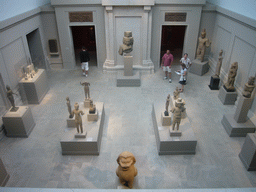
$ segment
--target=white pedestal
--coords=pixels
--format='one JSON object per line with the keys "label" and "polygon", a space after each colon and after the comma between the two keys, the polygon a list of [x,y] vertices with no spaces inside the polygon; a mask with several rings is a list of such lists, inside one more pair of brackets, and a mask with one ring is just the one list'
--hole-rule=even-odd
{"label": "white pedestal", "polygon": [[28,104],[38,104],[41,102],[48,91],[49,89],[46,72],[44,69],[39,69],[38,71],[32,79],[25,80],[24,78],[19,81],[19,85],[22,90],[24,90]]}
{"label": "white pedestal", "polygon": [[84,102],[84,106],[85,108],[89,108],[90,106],[90,99],[85,99]]}
{"label": "white pedestal", "polygon": [[75,124],[75,120],[73,117],[72,119],[68,118],[67,121],[67,127],[72,128],[76,127]]}
{"label": "white pedestal", "polygon": [[7,132],[6,136],[11,137],[28,137],[35,125],[35,123],[32,115],[31,110],[28,106],[17,106],[20,108],[15,112],[10,112],[10,110],[2,117],[6,132]]}
{"label": "white pedestal", "polygon": [[77,133],[75,134],[75,138],[86,138],[87,132],[85,131],[82,133]]}
{"label": "white pedestal", "polygon": [[234,105],[237,99],[237,95],[238,95],[236,91],[234,92],[227,92],[225,88],[222,85],[219,91],[219,95],[218,96],[220,100],[223,104],[224,105]]}
{"label": "white pedestal", "polygon": [[[92,114],[88,113],[87,116],[87,120],[90,121],[97,121],[98,119],[98,113],[96,109],[96,113],[94,114]],[[97,109],[97,107],[95,108]]]}
{"label": "white pedestal", "polygon": [[169,116],[165,116],[163,111],[161,114],[161,118],[162,126],[170,126],[171,124],[171,113],[169,113]]}
{"label": "white pedestal", "polygon": [[3,187],[5,186],[8,181],[10,177],[6,170],[4,165],[1,159],[0,160],[0,186]]}
{"label": "white pedestal", "polygon": [[124,56],[124,76],[133,76],[133,56]]}
{"label": "white pedestal", "polygon": [[201,62],[201,61],[197,59],[192,61],[192,66],[190,68],[190,72],[197,75],[201,76],[208,72],[209,70],[209,66],[208,61]]}

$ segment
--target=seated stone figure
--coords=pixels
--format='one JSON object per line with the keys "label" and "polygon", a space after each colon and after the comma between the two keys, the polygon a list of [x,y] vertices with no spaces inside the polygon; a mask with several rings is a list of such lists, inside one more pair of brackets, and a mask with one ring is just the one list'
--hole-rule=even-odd
{"label": "seated stone figure", "polygon": [[95,114],[96,112],[96,106],[94,105],[92,100],[90,100],[89,114]]}
{"label": "seated stone figure", "polygon": [[119,54],[122,55],[124,54],[122,53],[128,53],[132,52],[133,48],[133,44],[134,40],[132,36],[132,32],[130,31],[126,31],[125,33],[124,31],[123,43],[120,47],[119,50]]}

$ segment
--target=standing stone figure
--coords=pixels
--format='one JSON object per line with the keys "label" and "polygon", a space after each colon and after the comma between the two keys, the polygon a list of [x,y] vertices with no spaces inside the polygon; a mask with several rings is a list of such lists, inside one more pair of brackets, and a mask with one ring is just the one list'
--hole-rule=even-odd
{"label": "standing stone figure", "polygon": [[176,123],[177,125],[177,131],[179,130],[179,126],[181,121],[181,114],[184,110],[185,111],[184,105],[185,105],[184,101],[180,98],[178,98],[175,102],[175,107],[172,108],[171,111],[173,114],[172,130],[176,129],[175,128]]}
{"label": "standing stone figure", "polygon": [[7,97],[9,100],[12,106],[11,110],[9,111],[14,112],[16,112],[19,108],[20,107],[15,107],[15,103],[14,99],[13,94],[18,95],[14,93],[13,93],[10,87],[10,86],[7,85],[6,87],[7,91]]}
{"label": "standing stone figure", "polygon": [[66,101],[68,102],[66,102],[68,109],[68,111],[70,115],[69,114],[69,118],[73,118],[71,106],[69,97],[66,97]]}
{"label": "standing stone figure", "polygon": [[170,94],[168,94],[166,101],[166,108],[165,113],[164,111],[165,116],[169,116],[168,110],[170,102]]}
{"label": "standing stone figure", "polygon": [[123,43],[120,47],[119,50],[119,54],[122,55],[124,54],[122,53],[128,53],[132,52],[133,48],[134,37],[133,39],[132,35],[132,32],[130,31],[126,31],[125,33],[124,31]]}
{"label": "standing stone figure", "polygon": [[206,38],[206,31],[204,28],[201,33],[201,37],[199,37],[199,44],[197,50],[196,59],[199,59],[202,63],[204,60],[204,58],[206,47],[209,47],[211,45],[211,41],[210,43],[209,39]]}
{"label": "standing stone figure", "polygon": [[180,92],[178,87],[175,88],[177,89],[173,92],[174,100],[177,100],[179,98]]}
{"label": "standing stone figure", "polygon": [[93,100],[90,100],[89,114],[95,114],[96,110],[96,106],[93,104]]}
{"label": "standing stone figure", "polygon": [[235,91],[234,82],[235,82],[235,78],[237,74],[238,67],[238,63],[237,62],[233,62],[231,66],[228,74],[228,79],[226,83],[225,82],[224,86],[228,92],[232,92]]}
{"label": "standing stone figure", "polygon": [[80,84],[84,86],[85,98],[86,99],[90,99],[90,93],[89,89],[90,83],[86,82],[80,82]]}
{"label": "standing stone figure", "polygon": [[135,166],[134,165],[136,162],[136,160],[133,154],[127,151],[125,151],[120,154],[117,159],[117,162],[119,165],[116,171],[116,175],[118,176],[121,183],[122,184],[127,186],[130,188],[134,187],[133,186],[134,177],[137,175],[137,170]]}
{"label": "standing stone figure", "polygon": [[222,64],[223,56],[222,58],[223,51],[222,49],[219,53],[218,62],[217,63],[215,75],[212,77],[219,78],[221,68]]}
{"label": "standing stone figure", "polygon": [[254,84],[255,80],[255,77],[251,76],[250,78],[249,76],[249,79],[247,83],[245,84],[244,89],[242,93],[244,97],[249,98],[250,98],[255,86]]}
{"label": "standing stone figure", "polygon": [[[72,116],[75,116],[75,123],[77,130],[78,134],[79,132],[83,133],[82,120],[81,116],[79,115],[84,115],[83,111],[81,110],[79,110],[79,104],[76,102],[74,106],[74,110],[72,112]],[[79,130],[80,127],[80,132]]]}

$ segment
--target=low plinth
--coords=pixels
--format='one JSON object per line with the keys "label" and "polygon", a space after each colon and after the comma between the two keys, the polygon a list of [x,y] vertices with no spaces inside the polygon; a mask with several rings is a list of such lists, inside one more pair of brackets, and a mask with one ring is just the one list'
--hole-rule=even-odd
{"label": "low plinth", "polygon": [[225,86],[221,86],[220,91],[219,89],[219,94],[218,96],[220,100],[223,104],[224,105],[234,105],[237,99],[237,95],[238,95],[236,91],[234,92],[229,92],[223,87]]}
{"label": "low plinth", "polygon": [[[86,138],[75,138],[76,132],[77,134],[77,129],[75,128],[71,129],[67,129],[64,131],[66,131],[63,135],[61,141],[60,140],[62,151],[62,155],[99,155],[103,129],[104,123],[105,114],[104,110],[104,106],[103,102],[95,102],[98,112],[98,121],[97,121],[88,122],[87,119],[86,115],[81,116],[83,121],[84,132],[87,132]],[[89,109],[85,109],[84,112],[85,114],[89,112]]]}
{"label": "low plinth", "polygon": [[97,121],[98,119],[98,113],[96,109],[96,112],[93,114],[88,113],[87,116],[87,120],[90,121]]}
{"label": "low plinth", "polygon": [[248,171],[256,171],[256,135],[252,133],[248,133],[246,137],[240,153],[239,152],[239,156],[242,162],[247,170]]}
{"label": "low plinth", "polygon": [[245,137],[247,133],[254,133],[255,131],[255,126],[250,119],[243,123],[237,123],[235,119],[234,118],[234,114],[225,114],[222,119],[221,122],[226,131],[230,137]]}
{"label": "low plinth", "polygon": [[122,73],[118,72],[117,75],[117,87],[139,87],[141,84],[140,74],[139,71],[134,71],[133,69],[133,76],[124,76]]}
{"label": "low plinth", "polygon": [[75,119],[73,118],[68,118],[67,121],[67,127],[72,128],[76,127],[75,124]]}
{"label": "low plinth", "polygon": [[15,112],[11,112],[10,110],[2,117],[4,126],[7,133],[6,136],[9,137],[28,137],[35,126],[35,123],[32,114],[31,109],[27,106],[19,106],[19,109]]}
{"label": "low plinth", "polygon": [[175,136],[170,137],[170,130],[171,126],[162,126],[161,119],[161,112],[162,108],[161,105],[159,105],[153,104],[152,109],[152,117],[155,135],[156,139],[158,154],[161,155],[192,155],[196,153],[196,149],[197,141],[195,137],[194,133],[189,122],[188,118],[182,119],[180,126],[180,130],[183,134],[180,136],[175,137]]}
{"label": "low plinth", "polygon": [[190,72],[197,75],[201,76],[208,72],[209,70],[209,66],[208,61],[201,62],[201,61],[197,59],[195,60],[194,61],[193,59],[192,64],[190,68]]}
{"label": "low plinth", "polygon": [[1,159],[0,160],[0,186],[3,187],[5,186],[8,181],[10,177],[6,170],[4,165]]}
{"label": "low plinth", "polygon": [[75,134],[75,138],[86,138],[87,132],[86,131],[82,133],[77,133]]}
{"label": "low plinth", "polygon": [[168,116],[165,116],[164,112],[161,113],[161,118],[162,126],[170,126],[171,124],[171,114],[170,112]]}
{"label": "low plinth", "polygon": [[84,102],[84,106],[85,108],[89,108],[90,106],[90,101],[92,100],[88,99],[85,99]]}
{"label": "low plinth", "polygon": [[181,131],[176,131],[171,129],[173,128],[170,128],[170,136],[173,137],[179,137],[183,134],[182,133]]}
{"label": "low plinth", "polygon": [[220,78],[219,77],[215,77],[211,76],[211,78],[209,88],[212,90],[219,90],[219,86]]}

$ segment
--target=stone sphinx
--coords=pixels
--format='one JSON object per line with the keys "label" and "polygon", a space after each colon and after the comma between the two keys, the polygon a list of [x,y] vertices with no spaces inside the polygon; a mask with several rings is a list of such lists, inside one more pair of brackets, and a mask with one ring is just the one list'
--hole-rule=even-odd
{"label": "stone sphinx", "polygon": [[236,75],[237,75],[238,65],[237,61],[236,63],[235,61],[233,64],[232,62],[228,75],[228,77],[227,81],[224,85],[225,89],[229,92],[234,92],[235,90],[234,84]]}
{"label": "stone sphinx", "polygon": [[175,125],[177,125],[177,131],[179,130],[179,126],[181,121],[182,116],[182,112],[185,111],[185,106],[184,108],[185,102],[182,100],[184,99],[178,98],[175,102],[175,107],[172,108],[171,111],[173,114],[172,130],[174,131],[175,129]]}
{"label": "stone sphinx", "polygon": [[210,43],[209,39],[206,38],[206,31],[204,28],[201,33],[201,38],[200,36],[198,40],[199,42],[196,54],[196,59],[200,60],[202,63],[204,60],[204,58],[206,47],[209,47],[211,45],[211,41]]}
{"label": "stone sphinx", "polygon": [[117,159],[117,162],[119,165],[116,171],[117,176],[118,176],[121,183],[121,184],[126,186],[130,188],[134,187],[133,186],[134,177],[137,175],[137,170],[135,166],[134,165],[136,162],[136,160],[133,154],[127,151],[125,151],[120,154]]}
{"label": "stone sphinx", "polygon": [[132,52],[133,48],[133,44],[134,40],[132,36],[132,32],[130,31],[126,31],[125,33],[124,31],[123,43],[120,47],[119,50],[119,54],[122,55],[124,54],[122,53],[128,53]]}
{"label": "stone sphinx", "polygon": [[13,95],[13,94],[18,95],[14,93],[13,93],[10,87],[10,86],[7,85],[6,87],[7,91],[7,97],[9,100],[12,106],[11,110],[9,111],[14,112],[15,112],[20,108],[15,106],[15,101]]}
{"label": "stone sphinx", "polygon": [[255,80],[255,77],[251,76],[250,78],[249,76],[249,79],[247,83],[245,84],[244,89],[242,93],[244,97],[249,98],[250,98],[255,86],[254,84]]}

